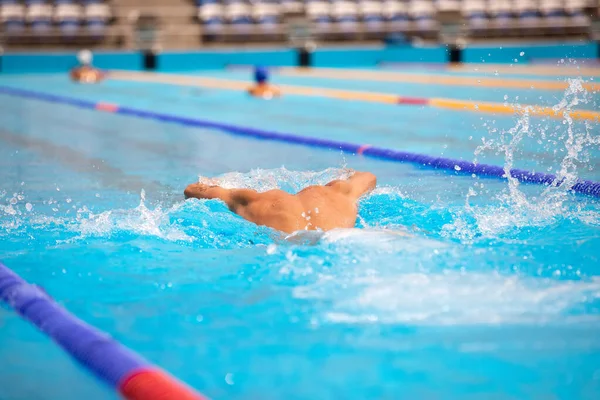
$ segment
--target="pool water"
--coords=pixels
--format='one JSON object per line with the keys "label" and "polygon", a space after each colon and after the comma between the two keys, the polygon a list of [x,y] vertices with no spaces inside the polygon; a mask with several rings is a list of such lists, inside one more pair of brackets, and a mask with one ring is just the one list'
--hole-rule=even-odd
{"label": "pool water", "polygon": [[[0,94],[0,259],[24,278],[38,284],[75,315],[101,329],[213,399],[577,398],[594,400],[600,396],[600,204],[597,198],[572,195],[567,188],[576,177],[600,181],[600,129],[597,122],[534,118],[291,96],[272,102],[256,101],[236,92],[111,80],[96,86],[77,86],[58,74],[0,77],[1,85],[258,128],[352,142],[560,174],[566,184],[553,188],[469,176],[319,149],[241,137],[214,130],[199,129]],[[360,202],[357,229],[332,231],[315,241],[285,241],[280,233],[252,224],[230,213],[220,201],[182,200],[183,187],[201,176],[216,177],[223,186],[296,191],[309,184],[323,184],[347,173],[347,168],[370,171],[378,175],[379,187]],[[70,360],[54,344],[13,313],[2,308],[0,322],[0,399],[105,399],[117,396]],[[387,85],[393,93],[503,102],[512,101],[597,110],[598,94],[584,92],[576,78],[566,92],[404,84]],[[382,83],[275,76],[276,81],[299,85],[382,91]],[[202,74],[240,80],[248,77],[241,71],[212,72]]]}

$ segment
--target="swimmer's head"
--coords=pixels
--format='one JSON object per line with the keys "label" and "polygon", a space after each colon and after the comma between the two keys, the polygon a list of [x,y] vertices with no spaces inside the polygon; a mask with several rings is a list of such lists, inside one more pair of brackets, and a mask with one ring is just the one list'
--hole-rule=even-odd
{"label": "swimmer's head", "polygon": [[78,61],[83,65],[87,65],[91,64],[93,57],[92,52],[86,49],[79,52],[78,51],[77,57]]}
{"label": "swimmer's head", "polygon": [[254,71],[254,76],[255,82],[260,84],[265,83],[268,79],[268,71],[267,69],[263,67],[257,66]]}

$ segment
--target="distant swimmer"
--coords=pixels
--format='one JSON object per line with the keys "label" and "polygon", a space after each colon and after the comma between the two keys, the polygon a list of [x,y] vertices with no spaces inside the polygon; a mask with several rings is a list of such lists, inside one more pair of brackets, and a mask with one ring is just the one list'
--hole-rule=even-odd
{"label": "distant swimmer", "polygon": [[281,190],[272,190],[261,193],[251,189],[226,189],[216,186],[199,183],[194,183],[187,186],[184,192],[186,198],[211,199],[220,199],[234,212],[247,220],[259,225],[267,226],[283,232],[290,233],[302,230],[318,230],[327,231],[337,228],[351,228],[355,226],[357,215],[357,201],[365,194],[373,190],[376,185],[376,177],[370,172],[355,172],[352,176],[345,180],[335,180],[323,186],[319,185],[310,186],[293,195]]}
{"label": "distant swimmer", "polygon": [[90,50],[83,50],[78,53],[77,57],[80,63],[78,67],[73,68],[70,72],[70,76],[73,81],[81,83],[97,83],[103,80],[105,76],[105,73],[91,65],[92,60],[93,56]]}
{"label": "distant swimmer", "polygon": [[268,82],[269,77],[268,70],[263,67],[256,67],[254,71],[254,75],[255,85],[248,89],[248,93],[253,96],[265,99],[270,99],[281,96],[281,91],[276,86],[272,85]]}

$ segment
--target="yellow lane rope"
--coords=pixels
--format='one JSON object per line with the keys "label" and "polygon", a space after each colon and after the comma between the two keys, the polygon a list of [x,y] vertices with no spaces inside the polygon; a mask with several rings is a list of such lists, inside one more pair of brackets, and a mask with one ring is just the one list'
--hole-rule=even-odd
{"label": "yellow lane rope", "polygon": [[[247,82],[214,78],[183,75],[121,71],[111,71],[109,75],[110,79],[143,82],[147,82],[199,87],[225,90],[246,91],[252,83]],[[545,116],[556,118],[563,118],[564,112],[556,111],[549,107],[535,106],[517,106],[499,103],[437,98],[426,99],[427,105],[439,108],[466,111],[509,114],[521,113],[525,109],[529,110],[530,115]],[[344,90],[286,85],[279,86],[283,93],[304,96],[313,96],[355,101],[362,101],[391,104],[401,103],[403,97],[390,94],[371,92],[350,91]],[[570,116],[574,119],[600,121],[600,112],[588,110],[571,111]]]}
{"label": "yellow lane rope", "polygon": [[[282,68],[278,70],[278,74],[286,76],[305,76],[315,78],[319,78],[353,80],[357,79],[362,80],[382,82],[394,82],[452,86],[491,87],[503,88],[549,90],[563,91],[569,87],[569,83],[564,81],[553,81],[522,79],[492,78],[486,77],[439,75],[427,75],[412,73],[381,71],[355,70],[320,68],[295,68]],[[600,90],[600,84],[590,82],[581,84],[587,91],[595,91]]]}

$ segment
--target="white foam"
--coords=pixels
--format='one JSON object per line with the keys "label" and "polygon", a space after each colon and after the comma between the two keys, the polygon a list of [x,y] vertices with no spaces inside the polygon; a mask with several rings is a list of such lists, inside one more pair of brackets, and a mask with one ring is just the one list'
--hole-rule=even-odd
{"label": "white foam", "polygon": [[[600,298],[600,277],[595,277],[587,281],[560,281],[530,277],[501,275],[497,273],[476,273],[453,271],[446,271],[442,273],[420,273],[416,272],[382,277],[372,273],[348,279],[321,277],[315,284],[298,288],[293,292],[297,298],[316,298],[329,300],[332,304],[330,310],[325,310],[324,315],[328,321],[338,323],[401,323],[415,325],[478,325],[501,324],[539,324],[537,323],[580,321],[582,316],[569,316],[569,310],[588,301]],[[600,322],[600,315],[587,315],[586,321]],[[346,288],[340,292],[339,287]]]}

